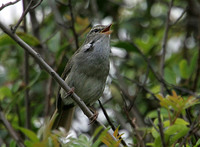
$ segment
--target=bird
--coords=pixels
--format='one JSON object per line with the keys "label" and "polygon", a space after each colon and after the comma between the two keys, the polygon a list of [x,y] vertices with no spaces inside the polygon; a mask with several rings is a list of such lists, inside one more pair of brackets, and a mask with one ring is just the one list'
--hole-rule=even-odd
{"label": "bird", "polygon": [[54,130],[60,127],[65,128],[66,132],[69,132],[73,118],[74,113],[76,104],[71,97],[71,92],[75,92],[84,102],[87,106],[91,106],[102,96],[105,86],[107,77],[109,73],[110,65],[109,57],[111,52],[110,47],[110,35],[112,32],[111,28],[112,24],[108,25],[97,25],[92,28],[87,35],[85,40],[81,46],[74,54],[71,58],[66,65],[61,77],[71,88],[71,91],[66,93],[63,88],[59,88],[57,96],[57,101],[56,108],[58,112],[58,116],[57,116],[53,125]]}

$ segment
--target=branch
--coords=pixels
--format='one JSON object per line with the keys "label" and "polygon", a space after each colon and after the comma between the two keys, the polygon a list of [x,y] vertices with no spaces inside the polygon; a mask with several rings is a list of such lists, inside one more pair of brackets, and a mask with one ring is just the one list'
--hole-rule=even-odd
{"label": "branch", "polygon": [[20,1],[21,0],[17,0],[13,2],[9,2],[5,4],[1,4],[3,5],[0,7],[0,11],[6,7],[12,5],[13,5]]}
{"label": "branch", "polygon": [[164,135],[163,129],[164,130],[161,118],[160,113],[160,109],[157,110],[158,114],[158,120],[159,132],[161,136],[161,140],[162,144],[163,147],[166,147]]}
{"label": "branch", "polygon": [[39,2],[30,8],[32,10],[36,8],[41,4],[43,0],[39,0]]}
{"label": "branch", "polygon": [[[171,0],[167,14],[166,22],[165,26],[165,30],[163,38],[162,47],[162,54],[161,58],[160,71],[161,77],[164,78],[164,72],[165,60],[166,50],[166,46],[168,35],[169,28],[170,18],[170,13],[173,3],[174,0]],[[162,82],[161,85],[161,92],[163,95],[164,86]]]}
{"label": "branch", "polygon": [[134,129],[135,135],[139,144],[141,144],[138,146],[143,147],[145,147],[145,143],[143,137],[141,136],[139,131],[138,130],[138,125],[136,123],[136,118],[131,118],[128,111],[127,112],[126,107],[124,110],[126,115],[128,119],[128,121],[132,128]]}
{"label": "branch", "polygon": [[[100,106],[107,120],[113,131],[117,130],[116,129],[115,127],[111,121],[107,113],[102,104],[100,100],[98,100]],[[119,141],[121,138],[121,141],[124,146],[127,146],[126,142],[120,137],[119,138]],[[116,134],[119,136],[119,134],[120,133]]]}
{"label": "branch", "polygon": [[187,11],[188,9],[188,7],[186,8],[185,9],[182,13],[173,24],[170,24],[170,28],[171,27],[177,24]]}
{"label": "branch", "polygon": [[195,92],[197,88],[200,74],[200,13],[198,13],[198,55],[197,64],[197,68],[195,77],[193,86],[192,90]]}
{"label": "branch", "polygon": [[[40,55],[39,53],[38,53],[15,34],[14,34],[4,25],[0,21],[0,28],[7,34],[15,41],[25,50],[30,54],[41,67],[50,74],[53,78],[65,91],[66,92],[70,91],[71,89],[59,75],[46,63]],[[90,118],[94,115],[93,114],[82,100],[76,93],[72,93],[72,97],[71,97],[77,104],[82,110],[85,115],[89,118]],[[95,124],[99,126],[102,126],[103,129],[106,129],[106,127],[100,122],[98,118],[97,119],[95,123]],[[116,140],[114,136],[110,134],[113,138],[115,140]]]}
{"label": "branch", "polygon": [[16,142],[19,147],[25,147],[22,141],[22,140],[15,130],[13,128],[6,118],[1,107],[0,108],[0,119],[10,134]]}
{"label": "branch", "polygon": [[186,93],[190,95],[192,95],[199,98],[200,96],[196,93],[192,91],[185,88],[180,87],[169,83],[162,78],[164,77],[162,77],[157,73],[155,71],[151,65],[150,63],[151,63],[149,59],[148,59],[137,45],[130,41],[128,41],[139,53],[143,57],[145,61],[148,65],[150,69],[153,73],[154,74],[156,79],[161,83],[165,86],[164,87],[169,94],[171,93],[168,87],[168,86],[173,87],[173,88],[181,91]]}
{"label": "branch", "polygon": [[29,4],[28,3],[27,7],[25,11],[23,11],[22,15],[18,21],[14,28],[12,28],[12,32],[15,33],[16,31],[16,30],[26,15],[29,11],[32,3],[34,1],[32,0],[31,0]]}
{"label": "branch", "polygon": [[158,74],[157,74],[153,68],[150,63],[151,63],[149,59],[147,58],[146,57],[139,47],[135,44],[133,42],[129,41],[129,42],[141,55],[144,59],[145,61],[148,65],[150,69],[153,73],[154,74],[156,79],[162,84],[163,84],[164,87],[168,93],[171,93],[167,86],[167,85],[162,77]]}
{"label": "branch", "polygon": [[71,27],[75,40],[76,47],[77,51],[79,47],[78,40],[78,36],[75,29],[75,23],[74,16],[71,3],[71,0],[69,0],[68,6],[69,6],[71,18]]}
{"label": "branch", "polygon": [[[29,89],[28,86],[25,90],[25,100],[24,98],[25,106],[25,127],[28,129],[32,128],[31,127],[31,115],[30,100],[29,93]],[[29,85],[29,55],[27,51],[25,51],[24,54],[24,80],[25,86]],[[26,18],[25,16],[23,23],[23,28],[24,32],[27,32],[27,23]],[[26,2],[27,1],[23,0],[23,11],[25,11],[26,7]]]}
{"label": "branch", "polygon": [[[190,129],[187,134],[186,134],[182,140],[182,141],[179,145],[179,147],[182,147],[186,142],[188,137],[192,135],[199,130],[199,120],[196,124],[196,121],[195,121],[191,124]],[[199,117],[199,116],[198,115],[198,117]]]}
{"label": "branch", "polygon": [[[25,110],[26,108],[25,117],[26,115],[25,120],[26,118],[25,123],[25,127],[28,129],[32,128],[31,127],[31,112],[30,103],[29,92],[29,88],[26,88],[25,93]],[[24,61],[24,81],[26,86],[29,85],[29,55],[27,51],[25,51],[24,56],[25,60]]]}

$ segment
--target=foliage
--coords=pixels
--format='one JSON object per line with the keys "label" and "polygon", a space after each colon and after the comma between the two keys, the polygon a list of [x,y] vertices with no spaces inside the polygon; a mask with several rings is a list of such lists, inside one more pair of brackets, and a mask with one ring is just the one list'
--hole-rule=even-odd
{"label": "foliage", "polygon": [[[123,140],[130,146],[162,146],[163,140],[167,146],[178,146],[182,144],[184,146],[200,146],[199,115],[200,71],[200,50],[199,45],[200,27],[199,0],[178,1],[164,0],[166,1],[146,0],[77,0],[75,1],[69,0],[42,1],[35,9],[31,9],[27,15],[29,19],[23,20],[16,32],[17,35],[37,51],[44,60],[60,75],[61,75],[67,62],[80,45],[83,43],[87,33],[93,25],[102,23],[107,24],[112,23],[111,45],[110,72],[107,82],[105,92],[101,99],[104,107],[107,112],[110,119],[109,123],[102,116],[101,110],[99,119],[108,127],[110,122],[116,129],[114,129],[114,135],[117,141],[112,140],[107,133],[108,129],[100,133],[101,128],[96,129],[93,125],[88,126],[81,114],[79,110],[76,111],[72,128],[75,130],[77,137],[68,138],[67,144],[62,142],[62,138],[66,138],[67,134],[59,130],[55,132],[50,131],[53,119],[48,120],[52,115],[55,109],[57,89],[58,85],[33,59],[30,55],[27,57],[24,51],[20,46],[0,29],[0,109],[8,121],[15,130],[26,146],[57,146],[62,143],[63,146],[100,146],[104,144],[108,146],[118,146],[118,144],[124,142],[119,138],[123,133]],[[13,137],[4,123],[0,123],[0,146],[18,146],[18,142]],[[16,25],[22,13],[8,24],[6,16],[3,20],[2,14],[0,21],[5,20],[7,27]],[[16,12],[21,9],[18,1]],[[167,24],[168,12],[170,10],[169,22]],[[99,104],[94,104],[97,110],[99,110]],[[163,126],[160,130],[160,124],[159,117]],[[162,130],[164,134],[164,138],[160,135]],[[69,3],[72,7],[72,10],[69,9]],[[158,108],[160,111],[160,118],[158,114]],[[120,125],[120,130],[116,127]],[[4,12],[1,9],[0,14]],[[34,1],[33,5],[37,5]],[[164,46],[166,50],[163,52]],[[28,64],[28,68],[24,65]]]}
{"label": "foliage", "polygon": [[[180,139],[184,139],[182,138],[189,133],[190,128],[188,128],[189,122],[186,121],[179,116],[181,115],[185,115],[185,113],[186,109],[190,107],[199,103],[199,100],[193,97],[185,98],[185,99],[180,96],[177,95],[175,91],[172,91],[172,96],[168,95],[165,97],[160,96],[162,95],[157,95],[158,100],[159,98],[160,104],[160,105],[166,109],[167,109],[168,113],[168,117],[163,117],[162,115],[163,127],[164,135],[164,139],[168,146],[175,146],[179,144],[180,143],[178,143]],[[151,130],[152,135],[155,139],[153,143],[148,143],[148,145],[156,147],[162,145],[161,140],[160,132],[156,131],[160,128],[158,128],[159,123],[157,117],[154,121],[154,126],[156,126],[156,128],[152,128],[152,132]]]}

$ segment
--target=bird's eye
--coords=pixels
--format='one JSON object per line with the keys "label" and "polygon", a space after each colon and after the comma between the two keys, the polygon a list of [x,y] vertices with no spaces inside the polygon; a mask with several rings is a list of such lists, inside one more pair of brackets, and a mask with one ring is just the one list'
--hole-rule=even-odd
{"label": "bird's eye", "polygon": [[95,29],[91,31],[94,32],[95,32],[95,33],[99,31],[99,29]]}

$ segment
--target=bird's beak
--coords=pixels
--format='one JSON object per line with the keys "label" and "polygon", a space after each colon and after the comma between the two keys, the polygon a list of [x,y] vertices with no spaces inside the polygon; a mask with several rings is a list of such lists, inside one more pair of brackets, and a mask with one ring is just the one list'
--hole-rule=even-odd
{"label": "bird's beak", "polygon": [[101,31],[101,33],[106,34],[108,35],[112,33],[112,30],[110,30],[110,27],[113,25],[111,24],[109,25]]}

